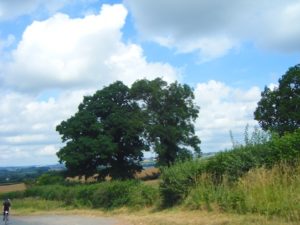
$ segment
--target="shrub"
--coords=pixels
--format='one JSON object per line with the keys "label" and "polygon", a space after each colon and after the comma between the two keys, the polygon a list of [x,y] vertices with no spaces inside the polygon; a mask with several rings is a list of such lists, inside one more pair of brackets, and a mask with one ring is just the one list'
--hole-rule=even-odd
{"label": "shrub", "polygon": [[274,136],[271,142],[272,152],[274,156],[274,161],[278,162],[281,161],[285,161],[291,164],[297,163],[297,162],[300,157],[300,129],[299,129],[292,133],[287,133],[283,136],[282,137],[276,136]]}
{"label": "shrub", "polygon": [[42,185],[59,184],[65,183],[64,182],[64,177],[60,174],[59,174],[56,172],[49,172],[44,174],[39,177],[38,176],[37,183],[37,184]]}
{"label": "shrub", "polygon": [[128,206],[136,208],[139,207],[145,207],[145,206],[149,207],[159,203],[159,193],[158,189],[148,185],[143,184],[139,186],[135,186],[129,195],[129,199]]}
{"label": "shrub", "polygon": [[94,193],[91,200],[94,207],[99,208],[114,208],[127,205],[129,204],[129,194],[133,187],[137,185],[137,181],[114,181],[112,182],[108,182],[102,183],[99,187]]}
{"label": "shrub", "polygon": [[144,207],[153,205],[157,200],[159,195],[157,189],[151,186],[147,186],[136,180],[129,180],[125,181],[109,181],[96,184],[83,184],[70,186],[56,185],[35,186],[26,190],[24,196],[27,197],[37,197],[48,200],[54,200],[64,202],[64,204],[79,207],[83,206],[108,209],[122,207],[122,206],[135,207],[139,206]]}
{"label": "shrub", "polygon": [[162,181],[160,185],[160,191],[162,196],[162,200],[163,206],[171,206],[175,204],[179,203],[186,197],[190,190],[196,183],[198,175],[205,171],[206,165],[206,160],[194,160],[192,161],[178,162],[173,165],[174,166],[162,168],[162,172],[161,179]]}
{"label": "shrub", "polygon": [[[204,180],[198,179],[203,173],[207,173],[213,183],[212,187],[216,187],[219,192],[223,184],[224,176],[229,184],[232,184],[251,170],[255,168],[262,167],[270,169],[275,165],[283,161],[288,163],[290,165],[296,165],[300,158],[300,129],[293,133],[287,134],[282,137],[273,136],[272,138],[265,138],[257,130],[251,138],[252,139],[246,138],[247,144],[243,146],[241,145],[235,145],[232,150],[218,153],[204,160],[198,160],[176,163],[170,167],[162,170],[160,190],[163,200],[163,204],[166,206],[170,206],[181,203],[184,200],[191,190],[197,186],[201,189],[202,187],[198,185]],[[241,195],[235,196],[227,195],[223,193],[226,202],[231,201],[233,205],[240,205],[238,207],[242,211],[243,199]],[[210,198],[204,192],[202,198]],[[222,206],[222,198],[220,197],[218,200]]]}

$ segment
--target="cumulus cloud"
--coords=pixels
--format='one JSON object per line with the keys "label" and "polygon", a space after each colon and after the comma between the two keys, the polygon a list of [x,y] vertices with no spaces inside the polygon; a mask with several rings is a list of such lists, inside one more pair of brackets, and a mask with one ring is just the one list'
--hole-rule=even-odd
{"label": "cumulus cloud", "polygon": [[221,82],[212,80],[205,83],[199,83],[195,89],[195,98],[196,104],[200,106],[200,113],[196,123],[196,131],[202,141],[202,149],[205,151],[219,151],[231,147],[231,143],[229,133],[230,129],[235,134],[242,135],[247,123],[250,127],[257,125],[253,118],[253,113],[260,98],[260,89],[257,87],[253,87],[247,90],[240,89],[231,87]]}
{"label": "cumulus cloud", "polygon": [[23,90],[38,91],[49,88],[53,88],[98,87],[116,80],[121,80],[128,84],[139,78],[153,78],[159,76],[163,77],[167,80],[175,80],[178,76],[178,71],[168,64],[154,63],[148,63],[140,46],[135,44],[122,42],[122,32],[120,31],[124,25],[127,14],[127,11],[124,6],[120,5],[103,5],[99,14],[86,16],[83,18],[71,18],[67,15],[59,13],[48,19],[43,21],[36,21],[26,28],[21,40],[17,47],[12,54],[12,61],[8,63],[3,70],[4,78],[7,85]]}
{"label": "cumulus cloud", "polygon": [[298,0],[289,0],[285,1],[277,0],[262,0],[258,2],[250,0],[232,0],[228,1],[222,0],[197,0],[177,1],[167,0],[159,1],[146,0],[142,1],[128,0],[124,0],[125,4],[129,7],[135,19],[136,26],[142,36],[146,39],[158,42],[162,45],[175,49],[180,52],[199,52],[201,61],[210,60],[222,56],[232,49],[238,47],[243,42],[250,42],[263,47],[285,52],[300,51],[300,26],[297,25],[300,20],[300,4]]}
{"label": "cumulus cloud", "polygon": [[[100,12],[79,18],[70,18],[67,14],[58,13],[43,21],[35,21],[26,28],[17,46],[8,57],[0,61],[1,96],[0,103],[0,165],[11,165],[10,160],[16,165],[47,163],[58,161],[55,153],[61,146],[61,140],[55,128],[59,123],[74,114],[84,95],[92,94],[96,90],[117,80],[121,80],[128,85],[138,79],[146,78],[150,79],[161,77],[168,81],[177,80],[180,76],[177,69],[168,64],[156,62],[148,62],[141,47],[136,44],[123,42],[121,30],[126,22],[127,10],[123,5],[103,5]],[[15,39],[11,38],[1,42],[0,49],[5,49]]]}
{"label": "cumulus cloud", "polygon": [[[38,164],[41,162],[49,162],[53,163],[57,160],[55,153],[61,145],[61,141],[59,135],[55,130],[55,128],[61,121],[66,119],[75,113],[79,104],[82,100],[83,96],[91,94],[92,91],[85,90],[83,91],[77,90],[79,91],[66,91],[58,95],[58,98],[50,98],[46,100],[40,100],[36,97],[13,92],[6,93],[1,91],[0,108],[0,156],[0,165],[8,164],[12,161],[16,163],[25,164]],[[23,157],[23,161],[18,162],[18,157]]]}

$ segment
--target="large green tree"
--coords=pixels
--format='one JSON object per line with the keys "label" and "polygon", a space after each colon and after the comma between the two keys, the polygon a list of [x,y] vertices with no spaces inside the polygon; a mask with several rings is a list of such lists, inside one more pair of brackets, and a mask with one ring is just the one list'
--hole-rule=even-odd
{"label": "large green tree", "polygon": [[134,99],[138,101],[143,111],[146,123],[146,137],[151,147],[157,154],[158,165],[171,165],[176,159],[184,159],[192,157],[192,153],[193,149],[196,154],[200,154],[200,139],[195,135],[195,131],[193,123],[198,116],[199,109],[194,103],[194,97],[192,89],[187,85],[182,85],[176,82],[172,83],[169,86],[163,79],[158,78],[151,81],[145,79],[137,81],[132,85],[131,92]]}
{"label": "large green tree", "polygon": [[132,177],[135,172],[142,169],[141,162],[143,154],[141,150],[148,150],[143,138],[144,128],[144,122],[140,107],[130,97],[129,92],[129,88],[121,82],[116,82],[98,91],[94,95],[85,97],[83,101],[79,106],[78,111],[75,115],[58,125],[56,129],[62,135],[62,139],[66,144],[57,154],[61,162],[65,163],[67,169],[75,175],[81,175],[90,176],[99,172],[102,177],[108,175],[114,178],[122,179]]}
{"label": "large green tree", "polygon": [[286,132],[292,132],[299,128],[300,128],[300,64],[290,68],[282,77],[279,81],[279,86],[272,90],[269,88],[267,86],[261,94],[261,99],[258,103],[258,105],[254,113],[255,118],[263,129],[275,132],[282,136]]}

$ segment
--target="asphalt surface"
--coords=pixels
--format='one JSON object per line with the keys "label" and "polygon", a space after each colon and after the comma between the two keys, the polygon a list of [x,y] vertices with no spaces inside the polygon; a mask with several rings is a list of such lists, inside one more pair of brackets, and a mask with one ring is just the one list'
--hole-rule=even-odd
{"label": "asphalt surface", "polygon": [[[49,215],[45,216],[14,216],[10,218],[8,225],[117,225],[117,220],[111,218],[97,217],[75,216],[71,215],[73,216],[67,215],[69,216],[53,215]],[[5,223],[1,221],[0,225],[4,224]]]}

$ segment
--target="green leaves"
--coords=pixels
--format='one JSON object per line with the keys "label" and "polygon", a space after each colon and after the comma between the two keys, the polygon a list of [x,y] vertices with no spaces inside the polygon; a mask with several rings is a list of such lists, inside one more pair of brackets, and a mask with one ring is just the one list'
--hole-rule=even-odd
{"label": "green leaves", "polygon": [[194,133],[194,127],[193,123],[198,116],[199,108],[193,103],[194,97],[192,89],[187,85],[182,85],[176,82],[172,83],[169,85],[159,78],[151,81],[145,80],[141,80],[137,81],[132,85],[131,92],[132,97],[139,102],[146,118],[146,138],[158,156],[158,165],[171,165],[177,158],[190,158],[192,149],[193,150],[200,155],[200,150],[199,146],[200,142],[199,138]]}
{"label": "green leaves", "polygon": [[255,119],[259,121],[259,123],[264,130],[268,130],[273,131],[277,133],[282,136],[286,132],[292,132],[300,127],[300,63],[288,70],[286,74],[279,80],[279,87],[272,90],[266,87],[261,95],[261,99],[258,103],[258,107],[254,113]]}
{"label": "green leaves", "polygon": [[62,141],[66,143],[65,147],[61,148],[57,154],[59,158],[73,174],[91,176],[98,172],[102,178],[109,174],[111,177],[123,179],[133,177],[134,173],[142,168],[140,163],[143,156],[143,152],[153,148],[158,155],[158,163],[161,165],[170,165],[177,159],[184,159],[191,158],[193,149],[196,153],[200,153],[200,140],[194,133],[193,121],[197,118],[199,112],[198,108],[193,102],[194,96],[190,87],[186,85],[182,85],[176,82],[169,85],[164,81],[159,78],[151,81],[146,80],[142,80],[135,82],[130,89],[120,81],[114,83],[97,91],[93,96],[86,96],[78,108],[78,112],[72,117],[58,125],[56,129],[62,136]]}
{"label": "green leaves", "polygon": [[98,91],[92,96],[87,96],[79,106],[78,112],[68,120],[63,122],[57,127],[57,131],[62,135],[62,140],[67,143],[57,154],[60,159],[73,174],[90,176],[99,173],[102,178],[109,174],[114,178],[120,178],[122,179],[134,176],[135,171],[141,170],[142,150],[147,149],[142,138],[142,134],[144,130],[143,123],[140,118],[141,111],[137,104],[129,98],[129,88],[121,82],[116,82]]}

